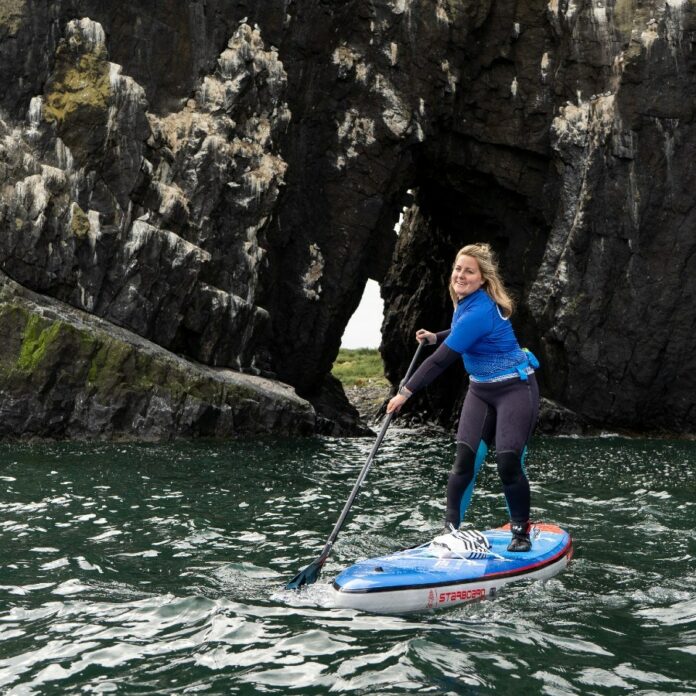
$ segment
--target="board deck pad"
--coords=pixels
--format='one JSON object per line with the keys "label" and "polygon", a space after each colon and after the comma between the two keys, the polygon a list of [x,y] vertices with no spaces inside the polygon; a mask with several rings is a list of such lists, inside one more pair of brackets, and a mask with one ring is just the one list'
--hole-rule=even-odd
{"label": "board deck pad", "polygon": [[572,556],[572,541],[568,533],[555,525],[535,522],[530,529],[532,548],[527,552],[508,552],[507,547],[511,539],[510,525],[482,532],[490,544],[490,554],[485,558],[467,558],[459,554],[445,552],[429,543],[413,548],[361,561],[341,572],[333,583],[333,595],[336,606],[354,608],[379,613],[403,613],[413,611],[424,611],[457,605],[469,601],[495,596],[500,588],[511,582],[522,579],[546,579],[563,570]]}

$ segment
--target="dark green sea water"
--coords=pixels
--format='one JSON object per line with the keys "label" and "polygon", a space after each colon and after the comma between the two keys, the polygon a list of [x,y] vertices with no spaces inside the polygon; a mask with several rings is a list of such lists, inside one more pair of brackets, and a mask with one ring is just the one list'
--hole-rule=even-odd
{"label": "dark green sea water", "polygon": [[[221,444],[0,446],[0,694],[551,694],[696,694],[696,442],[614,439],[536,439],[527,462],[533,489],[534,517],[566,527],[575,539],[576,555],[569,569],[545,583],[522,582],[505,588],[497,598],[433,614],[383,617],[329,607],[329,583],[339,570],[359,558],[427,540],[440,525],[444,486],[454,451],[449,435],[391,429],[318,583],[299,593],[284,591],[284,583],[320,553],[370,449],[373,440],[277,440]],[[506,521],[494,466],[488,464],[475,495],[470,521],[482,529]]]}

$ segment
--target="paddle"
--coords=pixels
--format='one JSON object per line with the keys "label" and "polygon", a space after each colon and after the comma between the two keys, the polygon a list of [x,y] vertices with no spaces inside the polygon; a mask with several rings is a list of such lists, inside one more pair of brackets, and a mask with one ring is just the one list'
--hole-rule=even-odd
{"label": "paddle", "polygon": [[[394,413],[387,413],[376,440],[370,452],[339,518],[332,531],[321,554],[303,570],[287,583],[286,589],[298,589],[304,585],[308,585],[317,581],[320,572],[331,551],[351,507],[366,477],[375,455],[385,435]],[[400,387],[405,384],[413,372],[418,358],[426,342],[421,341],[412,359],[405,376],[401,382]]]}

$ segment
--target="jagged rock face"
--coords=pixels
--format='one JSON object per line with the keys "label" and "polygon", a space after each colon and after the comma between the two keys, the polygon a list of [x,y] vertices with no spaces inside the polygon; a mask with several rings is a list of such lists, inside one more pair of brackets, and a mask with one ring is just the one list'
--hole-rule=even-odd
{"label": "jagged rock face", "polygon": [[[152,7],[129,2],[0,0],[0,265],[18,283],[135,332],[165,348],[202,363],[278,374],[337,423],[336,411],[348,411],[327,375],[368,277],[381,281],[386,303],[383,350],[388,373],[396,382],[412,354],[412,331],[419,326],[445,327],[450,316],[445,280],[456,248],[474,240],[490,241],[498,250],[507,280],[520,301],[515,323],[519,335],[541,358],[544,394],[598,424],[694,431],[694,225],[690,194],[693,175],[693,5],[679,0],[496,3],[480,0],[306,0],[163,2]],[[456,378],[427,394],[437,413],[449,421],[461,390]],[[410,206],[396,247],[395,224],[405,203]]]}
{"label": "jagged rock face", "polygon": [[1,242],[3,267],[16,280],[155,340],[161,345],[213,365],[252,366],[260,356],[268,362],[262,340],[268,324],[268,312],[257,305],[258,270],[265,253],[259,243],[287,165],[275,151],[272,140],[290,118],[283,96],[287,78],[274,50],[267,50],[258,32],[244,23],[234,32],[211,74],[204,77],[178,110],[160,116],[149,112],[146,91],[109,59],[104,28],[98,23],[86,18],[68,21],[43,93],[31,98],[26,129],[3,125],[4,189],[2,219],[7,232]]}
{"label": "jagged rock face", "polygon": [[628,427],[657,428],[693,432],[696,424],[693,336],[696,278],[694,256],[696,217],[691,200],[694,183],[693,77],[696,66],[692,50],[695,26],[692,3],[673,2],[636,7],[633,15],[621,17],[618,4],[606,23],[617,39],[603,57],[607,73],[590,100],[567,106],[555,116],[550,132],[555,164],[561,176],[561,189],[542,264],[529,294],[529,306],[544,332],[541,341],[549,363],[548,389],[567,405],[597,420]]}

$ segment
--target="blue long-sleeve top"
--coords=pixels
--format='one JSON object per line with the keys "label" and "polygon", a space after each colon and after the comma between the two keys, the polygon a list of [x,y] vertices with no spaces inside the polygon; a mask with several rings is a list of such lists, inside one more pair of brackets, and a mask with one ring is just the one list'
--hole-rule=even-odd
{"label": "blue long-sleeve top", "polygon": [[503,317],[498,306],[482,288],[459,301],[454,311],[450,330],[437,333],[439,347],[418,369],[404,386],[412,393],[426,386],[461,356],[472,381],[491,381],[519,375],[525,379],[527,374],[532,371],[527,352],[521,349],[509,319]]}

